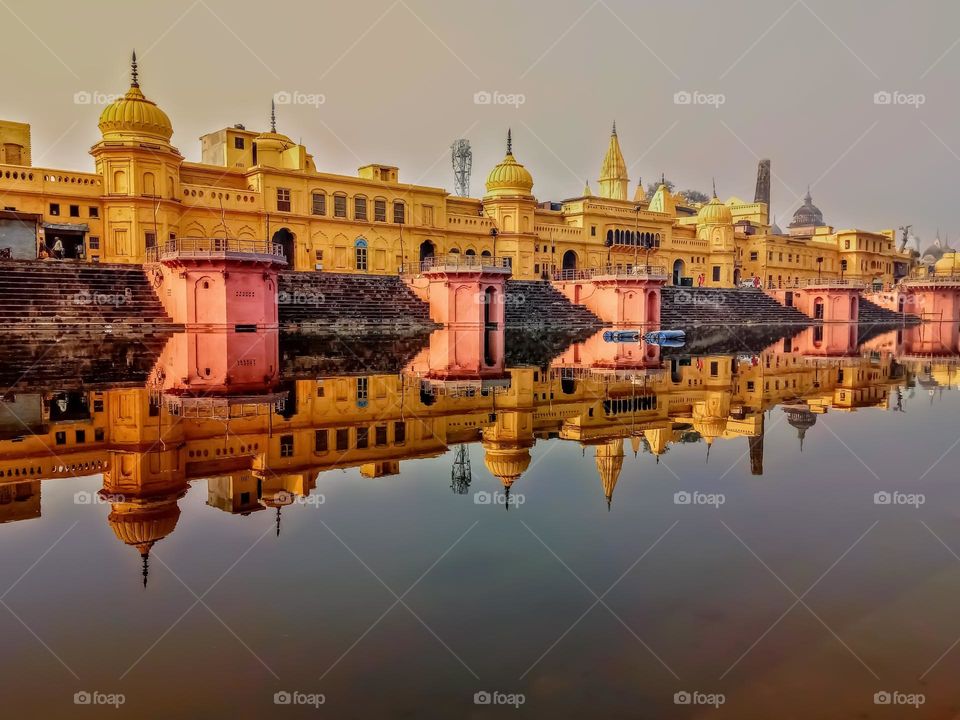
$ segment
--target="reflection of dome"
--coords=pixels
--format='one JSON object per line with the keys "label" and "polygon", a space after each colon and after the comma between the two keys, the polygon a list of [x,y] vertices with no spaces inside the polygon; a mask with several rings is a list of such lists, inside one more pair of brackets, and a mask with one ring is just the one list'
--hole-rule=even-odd
{"label": "reflection of dome", "polygon": [[500,479],[503,485],[508,488],[515,482],[528,467],[531,461],[529,449],[525,447],[498,447],[499,443],[486,440],[483,444],[485,451],[484,463],[490,473]]}
{"label": "reflection of dome", "polygon": [[596,448],[595,453],[595,461],[609,509],[612,502],[612,496],[623,466],[624,458],[623,438],[618,438]]}
{"label": "reflection of dome", "polygon": [[[150,498],[125,498],[121,501],[112,503],[108,521],[117,538],[125,544],[136,548],[143,558],[143,583],[146,588],[148,568],[148,555],[155,543],[171,534],[176,527],[180,514],[177,500],[183,493],[173,495]],[[103,496],[108,499],[112,496],[107,494]]]}
{"label": "reflection of dome", "polygon": [[733,224],[732,213],[729,207],[723,203],[714,195],[712,199],[706,204],[702,206],[697,215],[697,225],[716,224]]}
{"label": "reflection of dome", "polygon": [[816,415],[809,410],[809,408],[800,406],[802,407],[785,407],[783,411],[787,413],[787,420],[790,425],[797,429],[800,442],[800,447],[802,451],[804,437],[807,430],[815,425],[817,420]]}
{"label": "reflection of dome", "polygon": [[793,220],[789,227],[816,226],[822,226],[824,223],[822,213],[812,202],[812,198],[808,188],[807,194],[804,199],[804,204],[794,213]]}
{"label": "reflection of dome", "polygon": [[504,195],[530,195],[533,187],[533,178],[529,171],[521,164],[517,162],[512,153],[512,136],[508,130],[507,151],[505,158],[491,170],[487,178],[486,185],[487,195],[493,196]]}
{"label": "reflection of dome", "polygon": [[102,111],[98,125],[104,140],[124,140],[138,138],[146,138],[168,142],[173,134],[173,128],[168,116],[153,102],[145,97],[138,86],[136,57],[134,52],[132,64],[132,85],[125,95],[109,105]]}
{"label": "reflection of dome", "polygon": [[694,430],[709,444],[726,431],[727,421],[725,418],[718,418],[706,417],[706,418],[694,420],[693,425]]}

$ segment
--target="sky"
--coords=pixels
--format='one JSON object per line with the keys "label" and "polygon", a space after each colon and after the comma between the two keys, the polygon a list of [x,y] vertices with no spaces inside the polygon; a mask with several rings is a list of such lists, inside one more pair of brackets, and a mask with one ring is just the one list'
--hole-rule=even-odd
{"label": "sky", "polygon": [[588,179],[594,191],[613,120],[616,124],[631,178],[647,184],[664,174],[681,188],[709,191],[714,178],[719,196],[752,200],[757,161],[772,159],[772,211],[785,226],[809,186],[829,225],[878,229],[911,225],[925,247],[937,233],[960,240],[953,180],[960,170],[957,79],[960,68],[960,3],[942,0],[641,0],[379,0],[252,3],[245,0],[168,0],[156,2],[0,0],[0,61],[5,69],[0,118],[32,123],[34,166],[91,171],[89,148],[99,137],[96,121],[109,95],[126,91],[130,50],[137,49],[142,90],[168,113],[174,125],[173,142],[189,160],[199,160],[199,135],[236,123],[266,130],[271,98],[278,98],[277,130],[307,145],[321,171],[349,174],[372,162],[400,166],[400,181],[453,188],[449,143],[468,138],[474,153],[471,194],[480,197],[487,172],[503,157],[507,127],[512,128],[515,157],[533,173],[537,198],[554,201],[579,195]]}

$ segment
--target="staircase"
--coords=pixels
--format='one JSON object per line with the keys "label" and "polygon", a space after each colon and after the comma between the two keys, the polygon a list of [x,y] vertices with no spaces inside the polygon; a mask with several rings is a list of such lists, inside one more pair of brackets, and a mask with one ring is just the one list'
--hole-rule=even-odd
{"label": "staircase", "polygon": [[773,324],[812,325],[813,320],[797,309],[784,306],[758,289],[683,288],[677,287],[664,287],[662,291],[661,327],[672,329],[694,327],[704,325],[750,325]]}
{"label": "staircase", "polygon": [[530,327],[585,328],[599,329],[603,323],[587,308],[572,303],[547,281],[533,281],[507,280],[505,284],[505,324],[507,328]]}
{"label": "staircase", "polygon": [[919,324],[922,320],[918,317],[908,313],[900,313],[884,308],[861,296],[859,302],[859,322],[863,324],[896,325],[904,324],[909,325]]}
{"label": "staircase", "polygon": [[34,330],[110,332],[140,336],[156,327],[174,327],[140,265],[85,264],[63,261],[2,260],[0,264],[0,332],[24,332]]}
{"label": "staircase", "polygon": [[402,332],[437,327],[430,318],[428,305],[419,299],[403,282],[400,277],[391,275],[368,275],[286,271],[278,275],[278,306],[280,327],[287,332],[313,333],[318,332]]}

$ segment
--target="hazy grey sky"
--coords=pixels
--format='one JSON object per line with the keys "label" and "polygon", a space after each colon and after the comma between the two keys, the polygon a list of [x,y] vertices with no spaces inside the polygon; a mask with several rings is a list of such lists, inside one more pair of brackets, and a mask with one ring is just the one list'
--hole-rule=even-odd
{"label": "hazy grey sky", "polygon": [[[828,223],[877,229],[911,223],[926,245],[937,228],[960,241],[954,180],[960,172],[957,82],[960,71],[960,4],[953,0],[656,0],[549,0],[463,2],[456,0],[279,1],[169,0],[158,2],[1,0],[0,60],[5,70],[0,116],[33,124],[34,165],[89,170],[100,105],[82,103],[83,98],[126,90],[130,48],[139,51],[142,89],[172,117],[174,142],[189,160],[199,159],[199,134],[236,122],[265,129],[272,95],[284,92],[323,97],[324,103],[281,105],[277,129],[307,144],[321,170],[351,174],[368,161],[400,165],[402,181],[453,187],[448,144],[457,137],[468,137],[474,149],[473,195],[481,195],[486,172],[502,157],[506,127],[513,127],[515,156],[533,172],[537,197],[556,200],[579,194],[587,178],[594,190],[611,123],[615,118],[632,179],[654,180],[663,172],[681,187],[708,190],[715,175],[719,195],[752,198],[757,158],[773,159],[773,210],[782,221],[797,207],[808,183]],[[475,104],[475,92],[522,94],[523,104]],[[676,104],[676,92],[722,94],[723,104]],[[875,92],[907,93],[888,104],[876,104]]]}

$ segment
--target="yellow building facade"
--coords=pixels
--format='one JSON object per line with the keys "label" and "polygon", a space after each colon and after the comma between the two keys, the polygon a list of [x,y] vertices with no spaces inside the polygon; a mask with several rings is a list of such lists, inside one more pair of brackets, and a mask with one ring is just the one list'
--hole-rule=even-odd
{"label": "yellow building facade", "polygon": [[[402,182],[399,168],[388,164],[367,164],[353,177],[319,170],[309,150],[278,130],[273,112],[268,131],[253,131],[239,125],[216,130],[201,137],[201,162],[188,162],[170,142],[174,127],[165,112],[142,92],[134,58],[130,90],[100,113],[101,140],[91,148],[95,171],[86,173],[32,167],[29,125],[0,120],[0,192],[4,199],[0,225],[0,248],[9,247],[14,257],[51,255],[58,238],[65,258],[104,263],[145,263],[155,247],[171,239],[216,238],[269,242],[282,246],[291,268],[302,271],[386,274],[415,271],[426,258],[451,253],[508,259],[518,279],[546,278],[567,271],[648,263],[665,268],[674,283],[727,288],[757,276],[768,286],[790,286],[818,276],[889,285],[911,260],[896,249],[892,231],[835,230],[824,223],[808,197],[786,235],[769,223],[767,203],[715,198],[702,206],[692,205],[663,185],[648,199],[639,184],[630,198],[630,179],[615,125],[600,165],[597,196],[587,186],[581,195],[559,202],[541,202],[533,195],[534,176],[515,156],[508,137],[506,157],[488,173],[483,198],[458,198],[441,189]],[[35,248],[26,247],[24,226],[33,224]]]}

